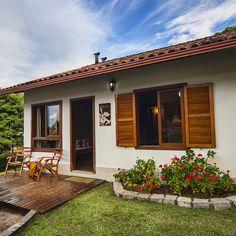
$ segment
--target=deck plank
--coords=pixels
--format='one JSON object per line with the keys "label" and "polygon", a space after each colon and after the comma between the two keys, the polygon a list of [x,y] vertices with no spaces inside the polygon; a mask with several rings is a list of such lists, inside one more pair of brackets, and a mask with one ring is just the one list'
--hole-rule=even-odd
{"label": "deck plank", "polygon": [[81,183],[75,182],[69,182],[64,180],[66,176],[53,176],[49,174],[44,174],[39,182],[34,181],[28,175],[26,171],[21,177],[14,173],[9,173],[6,178],[4,176],[0,176],[0,201],[6,202],[18,207],[20,207],[31,210],[34,210],[40,213],[44,213],[60,205],[76,196],[80,195],[84,192],[89,190],[104,182],[103,180],[96,180],[88,184]]}

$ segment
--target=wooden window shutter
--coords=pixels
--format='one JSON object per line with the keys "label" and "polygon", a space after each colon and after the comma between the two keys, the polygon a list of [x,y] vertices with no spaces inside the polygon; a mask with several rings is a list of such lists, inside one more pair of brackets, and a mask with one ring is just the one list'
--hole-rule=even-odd
{"label": "wooden window shutter", "polygon": [[120,94],[116,96],[116,130],[117,146],[126,147],[135,147],[136,145],[136,126],[135,105],[135,95],[132,93],[129,93],[125,94]]}
{"label": "wooden window shutter", "polygon": [[186,130],[186,146],[194,148],[213,148],[216,146],[215,135],[214,109],[213,92],[213,84],[202,84],[198,85],[185,86],[184,91],[185,114]]}

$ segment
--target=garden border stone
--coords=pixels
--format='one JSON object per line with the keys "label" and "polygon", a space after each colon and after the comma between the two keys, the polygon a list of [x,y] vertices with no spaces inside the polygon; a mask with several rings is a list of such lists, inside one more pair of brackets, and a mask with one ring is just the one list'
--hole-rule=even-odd
{"label": "garden border stone", "polygon": [[143,193],[125,190],[123,187],[122,183],[117,181],[113,181],[113,188],[115,195],[124,199],[134,199],[154,202],[161,203],[176,205],[177,205],[181,207],[206,208],[211,208],[215,210],[221,210],[225,209],[234,208],[236,207],[236,195],[229,196],[224,198],[217,198],[205,199],[195,198],[191,199],[191,198],[174,195],[155,194]]}
{"label": "garden border stone", "polygon": [[236,207],[236,195],[231,195],[233,196],[229,196],[225,198],[226,200],[230,201],[232,206],[235,207]]}
{"label": "garden border stone", "polygon": [[210,206],[209,199],[194,198],[192,204],[194,208],[209,208]]}
{"label": "garden border stone", "polygon": [[178,196],[174,195],[165,195],[164,202],[165,203],[175,205],[177,205],[177,200]]}
{"label": "garden border stone", "polygon": [[151,194],[146,193],[148,194],[144,193],[138,193],[137,198],[139,200],[144,200],[149,201],[151,197]]}
{"label": "garden border stone", "polygon": [[164,196],[165,198],[164,194],[152,194],[150,197],[150,201],[154,202],[163,203],[164,201]]}
{"label": "garden border stone", "polygon": [[212,204],[215,210],[227,209],[231,208],[231,202],[226,199],[222,198],[211,198],[209,203],[210,203],[211,206]]}
{"label": "garden border stone", "polygon": [[192,207],[192,199],[187,197],[184,197],[180,196],[180,198],[179,196],[177,200],[178,206],[185,207],[190,207],[188,208]]}
{"label": "garden border stone", "polygon": [[125,190],[122,194],[122,197],[125,199],[137,199],[138,197],[137,198],[138,192],[130,191]]}

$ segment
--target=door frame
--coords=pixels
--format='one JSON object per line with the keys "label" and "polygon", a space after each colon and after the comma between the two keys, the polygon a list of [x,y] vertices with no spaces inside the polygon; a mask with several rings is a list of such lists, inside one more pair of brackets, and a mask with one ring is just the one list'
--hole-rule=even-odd
{"label": "door frame", "polygon": [[92,102],[92,114],[93,132],[93,171],[94,175],[96,172],[96,146],[95,123],[95,96],[86,96],[88,97],[84,97],[74,98],[70,99],[70,171],[76,170],[74,164],[74,157],[73,159],[74,151],[74,145],[73,138],[74,140],[73,125],[74,120],[73,122],[72,107],[72,103],[78,101],[87,100],[91,100]]}

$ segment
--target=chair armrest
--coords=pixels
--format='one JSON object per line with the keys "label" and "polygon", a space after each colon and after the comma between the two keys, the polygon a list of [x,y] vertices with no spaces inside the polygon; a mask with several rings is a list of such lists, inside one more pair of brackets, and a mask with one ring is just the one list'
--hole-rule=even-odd
{"label": "chair armrest", "polygon": [[39,164],[40,163],[43,161],[45,161],[45,163],[48,162],[48,161],[54,159],[52,157],[48,157],[44,156],[46,157],[40,157],[38,160]]}
{"label": "chair armrest", "polygon": [[54,162],[55,161],[59,162],[61,160],[58,158],[49,158],[45,160],[45,163],[50,162],[48,161]]}
{"label": "chair armrest", "polygon": [[51,159],[53,157],[49,157],[45,156],[43,157],[39,157],[38,160],[40,161],[44,159]]}
{"label": "chair armrest", "polygon": [[9,155],[6,159],[9,161],[13,158],[15,158],[15,155]]}

